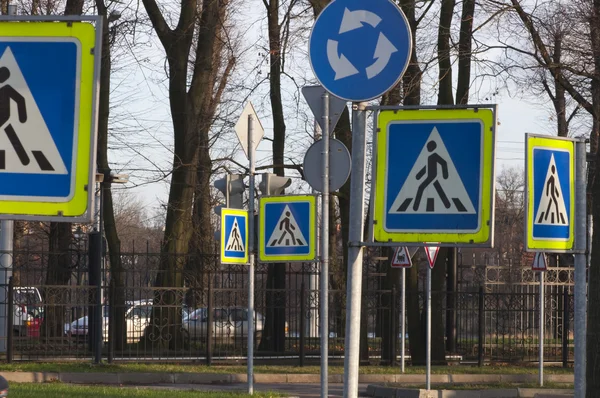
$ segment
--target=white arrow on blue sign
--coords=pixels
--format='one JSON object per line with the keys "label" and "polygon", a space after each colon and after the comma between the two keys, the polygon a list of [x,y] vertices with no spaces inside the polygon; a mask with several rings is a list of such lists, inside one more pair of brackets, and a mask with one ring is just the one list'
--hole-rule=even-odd
{"label": "white arrow on blue sign", "polygon": [[366,101],[379,97],[395,86],[401,78],[408,64],[412,48],[412,35],[405,15],[397,5],[388,0],[335,0],[325,7],[315,22],[309,42],[309,55],[312,68],[318,81],[332,94],[348,101]]}

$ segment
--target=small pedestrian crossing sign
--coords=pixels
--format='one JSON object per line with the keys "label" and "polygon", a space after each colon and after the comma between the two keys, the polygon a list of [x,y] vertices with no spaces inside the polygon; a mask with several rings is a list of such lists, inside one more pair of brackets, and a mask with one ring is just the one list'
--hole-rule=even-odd
{"label": "small pedestrian crossing sign", "polygon": [[226,264],[248,264],[248,212],[244,210],[223,208],[221,211],[221,263]]}
{"label": "small pedestrian crossing sign", "polygon": [[316,230],[315,222],[316,212],[316,204],[314,195],[288,195],[284,196],[260,197],[259,232],[259,261],[264,262],[284,262],[311,261],[315,260]]}
{"label": "small pedestrian crossing sign", "polygon": [[563,138],[526,134],[527,183],[526,187],[527,199],[527,251],[567,252],[572,250],[574,241],[574,227],[573,223],[574,211],[574,140]]}
{"label": "small pedestrian crossing sign", "polygon": [[377,151],[375,181],[374,239],[378,241],[416,244],[425,241],[440,242],[441,247],[445,244],[463,244],[489,247],[493,245],[494,147],[495,106],[477,109],[406,110],[381,111],[378,117]]}
{"label": "small pedestrian crossing sign", "polygon": [[96,92],[101,50],[98,46],[94,24],[76,20],[54,23],[30,23],[26,17],[15,17],[18,21],[0,21],[0,56],[0,214],[0,218],[45,221],[89,222],[92,217],[92,203],[94,194],[97,127],[96,118]]}

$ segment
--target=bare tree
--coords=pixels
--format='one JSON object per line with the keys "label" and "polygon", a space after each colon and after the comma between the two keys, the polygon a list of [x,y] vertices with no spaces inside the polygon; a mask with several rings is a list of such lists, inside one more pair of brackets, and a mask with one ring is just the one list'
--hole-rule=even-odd
{"label": "bare tree", "polygon": [[[208,195],[210,191],[195,192],[199,174],[207,171],[198,168],[198,164],[211,164],[205,146],[213,120],[214,110],[219,101],[226,79],[215,81],[214,60],[218,55],[220,32],[226,17],[229,0],[204,0],[200,3],[190,0],[181,0],[176,27],[171,28],[166,19],[167,12],[162,10],[155,0],[143,0],[143,4],[166,53],[168,65],[169,98],[175,144],[172,173],[159,275],[156,282],[157,286],[179,288],[183,287],[184,256],[188,251],[193,229],[192,222],[195,194]],[[181,295],[173,290],[157,293],[148,338],[162,346],[174,348],[182,342],[181,317]],[[168,309],[161,309],[160,305],[169,305]],[[196,38],[195,53],[191,52]]]}

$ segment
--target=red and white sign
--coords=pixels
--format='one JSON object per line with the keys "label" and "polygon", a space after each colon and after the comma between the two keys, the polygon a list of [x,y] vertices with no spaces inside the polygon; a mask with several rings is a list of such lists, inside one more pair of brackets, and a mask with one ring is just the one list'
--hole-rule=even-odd
{"label": "red and white sign", "polygon": [[395,251],[392,259],[391,266],[395,268],[408,268],[412,267],[412,263],[410,255],[407,247],[396,247]]}
{"label": "red and white sign", "polygon": [[547,271],[547,264],[546,255],[542,252],[536,252],[532,266],[532,270],[535,271],[540,271],[542,272]]}
{"label": "red and white sign", "polygon": [[430,268],[433,269],[439,250],[439,246],[424,246],[427,256]]}

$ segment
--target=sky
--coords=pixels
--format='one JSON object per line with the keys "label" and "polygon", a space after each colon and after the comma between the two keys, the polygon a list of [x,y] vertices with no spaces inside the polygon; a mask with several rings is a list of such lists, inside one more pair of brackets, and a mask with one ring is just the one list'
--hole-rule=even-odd
{"label": "sky", "polygon": [[[125,186],[144,202],[149,213],[159,210],[168,197],[168,173],[172,160],[172,129],[167,96],[166,63],[160,43],[150,32],[149,28],[145,28],[133,38],[129,35],[119,40],[112,80],[112,130],[109,159],[115,172],[130,174],[130,182]],[[217,141],[213,150],[213,159],[221,158],[233,152],[236,162],[247,167],[247,160],[239,144],[232,150],[232,143],[238,143],[232,128],[248,99],[253,102],[265,131],[265,138],[257,149],[258,166],[271,163],[271,139],[273,135],[268,94],[266,51],[264,8],[261,0],[248,0],[248,6],[236,11],[236,27],[243,35],[241,60],[232,79],[232,91],[225,96],[232,101],[226,105],[227,121],[219,127],[223,132],[222,139]],[[496,103],[498,107],[496,137],[496,175],[505,167],[524,168],[524,133],[553,134],[554,130],[548,105],[544,100],[512,97],[506,88],[500,88],[493,97],[488,94],[494,91],[494,82],[486,82],[487,90],[480,90],[471,96],[471,103]],[[286,143],[286,157],[300,165],[305,151],[312,142],[313,124],[310,112],[299,91],[303,84],[316,84],[308,62],[306,41],[309,31],[305,28],[285,60],[290,77],[285,77],[283,90],[288,136]],[[423,86],[427,103],[436,101],[431,77],[426,77]],[[294,178],[295,188],[307,192],[311,188]],[[240,168],[230,163],[232,172]],[[291,176],[298,177],[292,171]]]}

